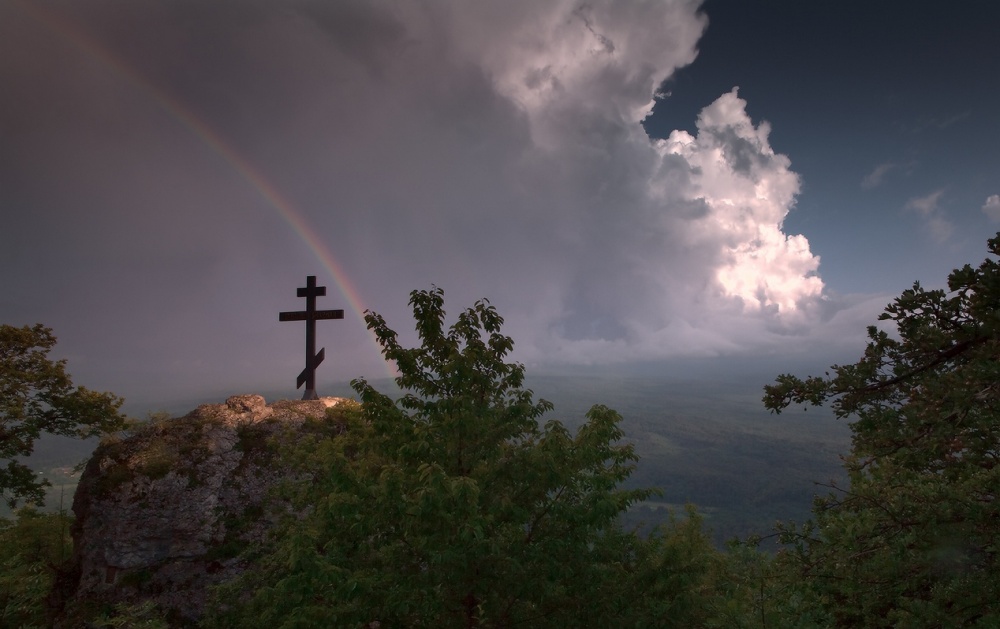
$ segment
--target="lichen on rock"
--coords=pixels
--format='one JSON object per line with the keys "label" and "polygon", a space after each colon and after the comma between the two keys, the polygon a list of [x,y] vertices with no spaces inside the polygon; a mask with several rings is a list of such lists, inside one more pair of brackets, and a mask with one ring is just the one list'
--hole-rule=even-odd
{"label": "lichen on rock", "polygon": [[180,419],[161,419],[138,426],[130,434],[104,440],[95,451],[80,479],[73,505],[74,567],[62,585],[65,626],[74,626],[72,619],[96,607],[151,600],[178,625],[193,624],[202,615],[209,587],[232,578],[248,568],[240,551],[263,544],[274,517],[266,509],[272,488],[294,474],[288,464],[280,458],[282,447],[322,425],[329,434],[339,431],[326,409],[354,404],[340,397],[298,401],[282,400],[269,405],[261,395],[235,395],[222,404],[204,404]]}

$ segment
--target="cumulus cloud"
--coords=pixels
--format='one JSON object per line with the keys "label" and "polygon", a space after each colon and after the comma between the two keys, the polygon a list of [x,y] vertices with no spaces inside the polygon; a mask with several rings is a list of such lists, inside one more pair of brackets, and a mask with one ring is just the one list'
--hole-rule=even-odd
{"label": "cumulus cloud", "polygon": [[691,187],[684,201],[704,203],[707,211],[698,221],[692,221],[688,228],[698,236],[721,247],[722,255],[717,264],[715,275],[725,295],[739,298],[746,310],[756,311],[773,307],[778,315],[795,312],[802,302],[821,296],[823,284],[817,274],[819,259],[810,252],[807,240],[801,235],[789,236],[782,232],[782,222],[792,207],[799,188],[799,178],[791,169],[787,156],[775,154],[768,143],[769,125],[763,123],[755,127],[746,112],[745,104],[734,89],[703,110],[699,117],[697,138],[679,131],[658,146],[667,154],[683,157],[691,174]]}
{"label": "cumulus cloud", "polygon": [[[604,196],[590,195],[578,201],[596,220],[593,238],[581,241],[569,287],[556,308],[532,327],[547,333],[533,342],[547,357],[570,362],[651,359],[680,355],[712,355],[760,349],[789,334],[801,334],[806,326],[817,323],[822,316],[823,284],[817,273],[819,262],[803,236],[782,233],[782,222],[792,207],[800,184],[787,157],[775,153],[768,143],[769,125],[754,125],[746,112],[746,105],[734,89],[706,107],[700,114],[695,136],[680,130],[653,144],[626,124],[620,132],[630,140],[617,147],[618,160],[636,165],[611,191],[607,179],[599,183]],[[601,257],[599,268],[584,261],[595,253]],[[611,214],[615,219],[604,226],[602,217]]]}
{"label": "cumulus cloud", "polygon": [[988,196],[981,209],[992,221],[1000,221],[1000,195],[996,194]]}
{"label": "cumulus cloud", "polygon": [[[51,248],[29,254],[73,268],[81,288],[67,287],[82,332],[106,310],[133,309],[136,322],[120,321],[114,331],[126,347],[137,341],[184,366],[205,358],[205,338],[227,365],[209,364],[196,373],[282,373],[299,362],[298,331],[276,332],[275,311],[294,307],[291,281],[323,273],[308,244],[335,256],[360,305],[378,311],[403,334],[409,328],[406,295],[411,289],[442,285],[453,309],[487,296],[505,316],[523,361],[586,363],[770,350],[813,335],[848,306],[826,295],[807,237],[783,231],[801,186],[789,158],[771,149],[768,123],[752,121],[735,87],[701,110],[694,133],[675,131],[664,140],[650,141],[641,124],[662,81],[695,58],[706,20],[695,1],[625,2],[523,1],[466,3],[314,2],[224,4],[162,3],[155,12],[76,9],[69,17],[128,72],[75,65],[70,47],[57,62],[38,57],[40,72],[19,74],[11,89],[54,89],[34,79],[66,65],[71,99],[52,99],[54,111],[21,111],[36,129],[58,121],[76,125],[47,146],[44,138],[10,135],[9,150],[59,155],[72,179],[48,188],[45,156],[17,162],[19,186],[44,191],[45,205],[88,233],[61,228]],[[354,377],[373,349],[362,332],[345,324],[340,358],[328,367],[336,377]],[[142,244],[142,265],[122,264],[128,251],[103,259],[104,242]],[[941,192],[913,204],[926,217],[935,208]],[[156,285],[158,297],[136,301],[136,287]],[[156,338],[148,339],[149,321],[158,321]],[[30,217],[16,233],[32,233]],[[121,357],[123,373],[134,350]]]}

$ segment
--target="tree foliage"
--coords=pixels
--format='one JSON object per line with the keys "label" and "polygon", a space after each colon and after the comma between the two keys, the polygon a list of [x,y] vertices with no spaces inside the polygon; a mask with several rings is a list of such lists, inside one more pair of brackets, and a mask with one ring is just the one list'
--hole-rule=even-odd
{"label": "tree foliage", "polygon": [[46,603],[58,571],[64,568],[72,552],[72,541],[69,534],[70,518],[64,513],[42,514],[29,506],[19,510],[14,521],[0,519],[0,626],[6,627],[39,628],[49,626],[49,612]]}
{"label": "tree foliage", "polygon": [[31,469],[15,459],[32,454],[35,441],[44,433],[85,438],[116,430],[123,426],[125,419],[118,411],[123,400],[109,393],[101,393],[74,386],[65,370],[65,360],[52,361],[47,355],[57,340],[49,329],[37,323],[34,327],[0,325],[0,457],[6,464],[0,471],[0,493],[11,507],[24,500],[42,503],[47,481],[40,481]]}
{"label": "tree foliage", "polygon": [[[832,374],[803,380],[787,374],[766,388],[765,405],[777,412],[791,404],[829,404],[839,418],[853,417],[852,451],[844,460],[851,484],[815,501],[815,521],[798,530],[786,530],[801,574],[807,578],[839,626],[935,627],[1000,626],[1000,503],[1000,361],[1000,265],[989,257],[977,269],[967,265],[949,275],[948,290],[926,290],[918,283],[895,299],[879,318],[894,325],[894,334],[871,326],[867,348],[858,363],[832,367]],[[991,254],[1000,256],[1000,234],[988,242]]]}
{"label": "tree foliage", "polygon": [[539,418],[553,407],[523,388],[524,367],[504,360],[514,342],[499,332],[503,320],[487,301],[479,301],[447,329],[441,289],[411,292],[411,302],[421,346],[405,349],[380,315],[366,312],[366,322],[399,372],[397,384],[407,393],[395,402],[362,379],[352,383],[361,400],[361,411],[349,418],[345,435],[323,441],[307,456],[311,479],[300,488],[299,507],[308,514],[294,520],[256,574],[256,594],[245,608],[234,611],[216,624],[271,627],[362,626],[377,620],[382,626],[435,627],[564,626],[618,626],[629,617],[637,564],[647,556],[637,537],[618,528],[617,515],[650,492],[620,489],[636,458],[630,445],[622,444],[619,414],[603,406],[594,406],[575,436],[556,420],[539,427]]}

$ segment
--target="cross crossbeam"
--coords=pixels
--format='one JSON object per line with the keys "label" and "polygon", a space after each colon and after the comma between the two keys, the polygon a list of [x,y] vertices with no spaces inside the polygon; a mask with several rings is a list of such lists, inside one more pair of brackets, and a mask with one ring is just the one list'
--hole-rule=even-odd
{"label": "cross crossbeam", "polygon": [[343,309],[333,310],[316,310],[316,297],[326,295],[326,286],[316,286],[316,276],[307,276],[307,286],[297,288],[297,296],[306,298],[306,310],[302,311],[279,312],[279,321],[306,321],[306,366],[297,378],[297,389],[305,385],[303,400],[319,399],[315,389],[315,369],[325,358],[325,348],[321,348],[318,352],[315,350],[316,320],[341,319],[345,318]]}

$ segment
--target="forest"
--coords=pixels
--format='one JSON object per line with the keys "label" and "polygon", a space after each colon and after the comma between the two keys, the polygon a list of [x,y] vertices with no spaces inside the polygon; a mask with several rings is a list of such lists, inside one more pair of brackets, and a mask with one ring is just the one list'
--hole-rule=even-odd
{"label": "forest", "polygon": [[[249,570],[213,589],[210,608],[197,622],[183,621],[147,600],[68,611],[58,589],[72,567],[72,527],[67,511],[41,512],[47,482],[23,462],[41,435],[110,439],[142,428],[121,414],[119,397],[73,386],[62,362],[46,358],[56,338],[46,327],[0,327],[0,457],[0,491],[13,512],[0,528],[0,624],[7,626],[173,627],[1000,627],[1000,568],[997,561],[1000,425],[997,421],[1000,311],[1000,234],[989,240],[990,259],[954,270],[945,289],[927,290],[917,283],[886,306],[860,359],[817,376],[781,375],[763,389],[763,406],[777,423],[811,406],[828,409],[811,420],[832,425],[795,447],[831,454],[843,443],[841,470],[818,469],[806,460],[768,459],[766,429],[746,430],[725,441],[732,428],[673,408],[674,432],[644,421],[645,384],[608,389],[608,399],[590,406],[581,422],[551,420],[554,403],[529,390],[524,366],[507,360],[514,341],[502,333],[503,317],[484,299],[467,308],[448,326],[441,289],[414,291],[409,299],[421,345],[407,349],[382,316],[369,312],[365,321],[400,374],[390,395],[363,378],[352,382],[355,403],[336,407],[317,420],[329,427],[282,453],[300,474],[274,495],[276,519],[266,543],[243,551]],[[782,477],[826,472],[811,506],[803,495],[802,517],[773,526],[749,512],[738,518],[724,508],[753,492],[752,505],[797,501],[795,483],[759,487],[760,468],[784,465]],[[696,461],[716,445],[731,452],[732,469],[697,470]],[[701,492],[699,505],[699,476],[721,473],[733,496]],[[684,464],[673,468],[641,467],[642,458]],[[544,391],[544,377],[531,385]],[[629,415],[640,419],[626,430]]]}

